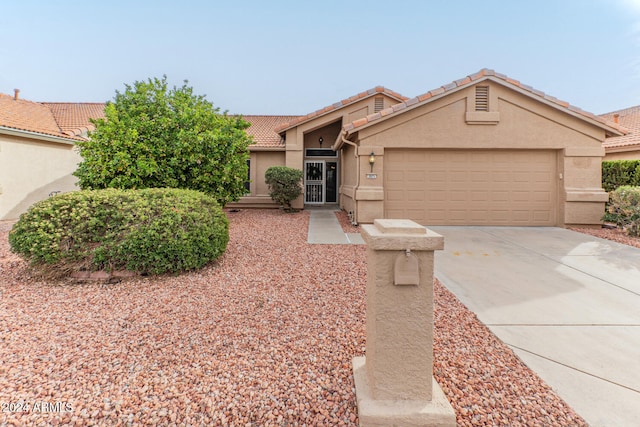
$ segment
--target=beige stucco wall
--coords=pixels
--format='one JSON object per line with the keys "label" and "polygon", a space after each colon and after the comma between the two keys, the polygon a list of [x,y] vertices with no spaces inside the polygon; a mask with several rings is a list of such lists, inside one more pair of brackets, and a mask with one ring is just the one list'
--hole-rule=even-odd
{"label": "beige stucco wall", "polygon": [[357,159],[355,147],[346,143],[340,151],[340,159],[341,163],[340,176],[341,176],[340,180],[341,184],[339,188],[339,204],[347,213],[354,213],[355,209],[355,201],[354,196],[357,183]]}
{"label": "beige stucco wall", "polygon": [[[382,218],[384,210],[383,173],[384,172],[384,148],[492,149],[552,149],[558,151],[558,226],[574,224],[599,224],[607,196],[601,188],[601,161],[604,151],[601,144],[605,137],[605,131],[593,124],[502,85],[490,82],[490,112],[475,112],[475,85],[467,88],[361,129],[356,136],[361,154],[360,186],[356,192],[358,222],[370,222],[374,218]],[[368,153],[373,150],[376,154],[375,179],[367,179],[365,175],[370,170],[367,161]]]}
{"label": "beige stucco wall", "polygon": [[0,134],[0,219],[16,219],[34,203],[48,197],[50,193],[55,191],[66,192],[77,190],[77,178],[72,175],[81,159],[73,144],[61,142],[60,143],[43,141],[32,138],[26,138],[10,135]]}
{"label": "beige stucco wall", "polygon": [[226,206],[230,208],[253,207],[277,207],[271,199],[269,195],[269,189],[265,181],[265,174],[267,169],[272,166],[285,166],[285,154],[284,150],[275,150],[254,150],[250,151],[250,169],[249,173],[250,181],[250,192],[246,197],[241,197],[239,201],[234,203],[230,203]]}
{"label": "beige stucco wall", "polygon": [[269,190],[267,185],[265,182],[265,174],[268,168],[272,166],[284,166],[285,162],[285,155],[284,151],[257,151],[250,154],[251,194],[257,196],[269,196]]}
{"label": "beige stucco wall", "polygon": [[621,151],[615,152],[607,151],[603,160],[607,161],[616,160],[640,160],[640,149],[629,151]]}

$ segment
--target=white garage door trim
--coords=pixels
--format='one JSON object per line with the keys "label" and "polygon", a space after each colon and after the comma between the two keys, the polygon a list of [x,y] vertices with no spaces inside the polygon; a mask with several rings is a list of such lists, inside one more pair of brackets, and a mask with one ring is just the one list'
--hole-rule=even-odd
{"label": "white garage door trim", "polygon": [[558,216],[557,207],[557,155],[555,150],[441,150],[419,149],[386,149],[384,155],[385,218],[408,218],[424,225],[486,225],[525,226],[556,226]]}

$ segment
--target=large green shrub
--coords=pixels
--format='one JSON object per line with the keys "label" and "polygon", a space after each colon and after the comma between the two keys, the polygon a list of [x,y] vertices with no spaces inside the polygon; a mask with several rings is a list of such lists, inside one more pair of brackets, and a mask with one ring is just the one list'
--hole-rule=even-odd
{"label": "large green shrub", "polygon": [[12,251],[22,256],[48,276],[61,276],[77,270],[128,270],[145,274],[177,273],[199,268],[223,254],[229,239],[227,218],[215,199],[200,192],[191,190],[163,189],[123,190],[105,189],[72,192],[48,198],[34,205],[22,215],[9,234],[9,240]]}
{"label": "large green shrub", "polygon": [[238,199],[245,194],[245,184],[247,173],[248,146],[252,141],[245,131],[250,125],[240,117],[233,117],[221,112],[202,96],[195,95],[187,83],[178,88],[169,89],[166,77],[144,81],[136,81],[132,86],[127,85],[124,93],[117,92],[114,100],[105,106],[105,118],[93,121],[96,127],[87,140],[76,142],[83,160],[75,173],[82,189],[118,188],[123,189],[164,188],[180,188],[201,191],[213,196],[221,206]]}
{"label": "large green shrub", "polygon": [[640,185],[640,160],[617,160],[613,161],[602,161],[602,184],[605,191],[609,192],[613,191],[620,186],[636,186]]}
{"label": "large green shrub", "polygon": [[614,218],[617,225],[626,230],[630,236],[640,236],[640,187],[624,186],[620,186],[614,191],[610,193],[610,201],[608,207],[608,213]]}
{"label": "large green shrub", "polygon": [[272,200],[285,207],[286,211],[293,211],[291,202],[302,194],[302,185],[303,171],[283,166],[273,166],[268,168],[265,174],[265,180],[269,187]]}

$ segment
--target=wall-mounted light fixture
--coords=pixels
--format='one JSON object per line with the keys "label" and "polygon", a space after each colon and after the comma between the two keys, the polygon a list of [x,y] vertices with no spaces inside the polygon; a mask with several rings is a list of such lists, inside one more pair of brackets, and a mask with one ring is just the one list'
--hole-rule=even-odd
{"label": "wall-mounted light fixture", "polygon": [[372,151],[369,157],[369,162],[371,169],[371,174],[373,171],[373,167],[375,163],[376,159],[375,153]]}
{"label": "wall-mounted light fixture", "polygon": [[320,136],[318,141],[320,146],[322,146],[323,142],[323,138],[324,137]]}

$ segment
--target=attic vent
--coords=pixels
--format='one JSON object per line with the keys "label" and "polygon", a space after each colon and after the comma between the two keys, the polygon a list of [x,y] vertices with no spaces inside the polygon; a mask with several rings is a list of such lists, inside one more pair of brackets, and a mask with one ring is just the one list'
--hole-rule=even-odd
{"label": "attic vent", "polygon": [[484,111],[489,112],[489,86],[476,86],[475,91],[476,89],[475,96],[475,111]]}
{"label": "attic vent", "polygon": [[376,97],[374,101],[374,112],[378,112],[384,109],[384,98],[380,97]]}

